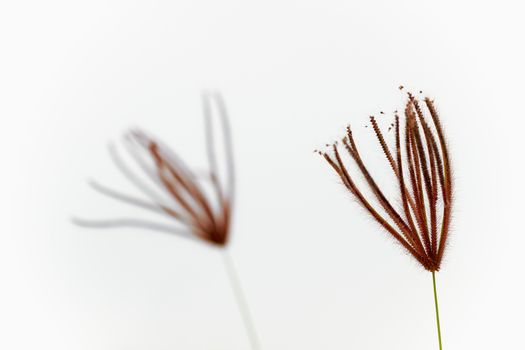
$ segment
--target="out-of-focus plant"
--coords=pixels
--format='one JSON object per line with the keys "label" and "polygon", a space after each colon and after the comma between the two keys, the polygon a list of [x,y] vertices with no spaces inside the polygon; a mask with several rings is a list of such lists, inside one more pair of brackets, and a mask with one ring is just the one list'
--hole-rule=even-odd
{"label": "out-of-focus plant", "polygon": [[[223,100],[219,94],[206,94],[203,99],[205,122],[206,147],[209,166],[209,170],[204,173],[192,170],[179,156],[163,143],[141,130],[133,130],[125,135],[125,146],[137,163],[144,174],[150,181],[146,184],[121,159],[114,148],[110,150],[116,165],[130,181],[151,200],[147,201],[118,192],[94,182],[91,183],[94,189],[110,197],[147,210],[166,215],[179,225],[174,227],[136,219],[90,220],[74,219],[78,225],[92,227],[120,227],[124,226],[141,227],[173,233],[189,238],[193,238],[221,249],[223,254],[223,262],[253,349],[259,350],[260,346],[258,338],[235,266],[227,248],[230,235],[235,186],[235,175],[232,139],[227,111]],[[224,155],[222,159],[224,164],[218,164],[217,149],[222,149]],[[215,132],[214,119],[218,119],[222,133]],[[222,147],[217,147],[216,136],[222,139]],[[157,193],[163,193],[162,199]]]}

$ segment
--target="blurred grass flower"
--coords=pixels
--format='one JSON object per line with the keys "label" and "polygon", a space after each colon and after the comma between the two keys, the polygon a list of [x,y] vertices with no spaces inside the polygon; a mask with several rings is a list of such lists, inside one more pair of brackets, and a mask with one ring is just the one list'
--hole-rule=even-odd
{"label": "blurred grass flower", "polygon": [[[192,170],[179,156],[163,143],[141,130],[133,130],[125,135],[125,145],[130,154],[149,181],[146,182],[126,165],[117,153],[115,147],[110,149],[113,160],[119,169],[150,201],[130,196],[91,181],[92,188],[103,194],[123,202],[167,216],[179,226],[168,226],[158,223],[134,219],[92,220],[73,219],[75,223],[82,226],[103,228],[128,226],[144,228],[172,233],[197,240],[221,248],[226,271],[243,319],[249,339],[254,350],[260,349],[258,338],[235,267],[227,249],[228,240],[230,236],[232,211],[235,188],[235,173],[231,132],[225,104],[219,94],[206,94],[203,99],[205,121],[206,149],[210,169],[204,173]],[[214,119],[218,119],[222,133],[217,134],[214,129]],[[223,164],[218,164],[217,149],[223,150]],[[222,147],[217,147],[216,136],[222,139]]]}

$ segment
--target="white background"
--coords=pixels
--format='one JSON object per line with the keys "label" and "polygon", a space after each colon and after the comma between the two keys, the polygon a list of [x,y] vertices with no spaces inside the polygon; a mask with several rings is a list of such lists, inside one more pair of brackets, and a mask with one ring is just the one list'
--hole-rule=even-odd
{"label": "white background", "polygon": [[522,344],[524,302],[523,155],[524,10],[518,2],[362,1],[189,1],[3,1],[0,7],[0,160],[0,349],[175,349],[230,350],[250,348],[217,250],[166,234],[136,229],[91,230],[74,226],[70,217],[101,218],[126,217],[157,218],[102,196],[90,189],[86,181],[92,177],[115,189],[136,193],[111,163],[106,146],[130,127],[141,126],[160,136],[194,166],[205,165],[200,93],[204,89],[221,89],[230,109],[238,170],[238,193],[231,253],[239,269],[264,349],[437,349],[430,275],[417,265],[355,205],[326,164],[312,150],[342,135],[347,122],[353,122],[362,140],[373,136],[363,127],[369,114],[402,108],[405,96],[396,89],[400,83],[436,98],[451,146],[457,190],[453,229],[443,268],[438,277],[445,349],[520,349]]}

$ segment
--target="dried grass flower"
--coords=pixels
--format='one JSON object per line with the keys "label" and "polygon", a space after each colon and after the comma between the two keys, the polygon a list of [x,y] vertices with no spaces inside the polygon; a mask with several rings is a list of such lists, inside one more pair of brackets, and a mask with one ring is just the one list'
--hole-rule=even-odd
{"label": "dried grass flower", "polygon": [[[388,144],[376,118],[371,115],[370,123],[380,148],[386,159],[392,173],[392,178],[397,188],[399,208],[386,196],[365,164],[354,138],[351,127],[347,127],[345,137],[339,142],[333,143],[328,151],[318,151],[335,171],[344,185],[358,202],[382,228],[386,230],[421,266],[432,273],[440,349],[441,337],[435,278],[435,272],[440,269],[449,233],[453,200],[453,181],[449,153],[442,125],[434,101],[427,97],[421,101],[409,92],[405,108],[403,121],[396,111],[394,122],[389,129],[394,128],[395,138],[393,147]],[[362,176],[368,188],[368,195],[355,183],[356,172]],[[346,152],[355,165],[353,170],[343,159],[341,152]]]}

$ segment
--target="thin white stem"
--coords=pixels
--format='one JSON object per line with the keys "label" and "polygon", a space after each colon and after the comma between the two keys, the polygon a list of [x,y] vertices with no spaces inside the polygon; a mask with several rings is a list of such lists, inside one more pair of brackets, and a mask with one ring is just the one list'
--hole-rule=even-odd
{"label": "thin white stem", "polygon": [[238,305],[239,310],[245,326],[246,332],[251,344],[253,350],[260,350],[261,348],[255,327],[240,281],[239,277],[232,259],[227,249],[224,249],[222,254],[225,267],[236,300]]}

